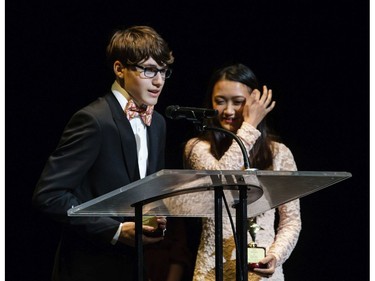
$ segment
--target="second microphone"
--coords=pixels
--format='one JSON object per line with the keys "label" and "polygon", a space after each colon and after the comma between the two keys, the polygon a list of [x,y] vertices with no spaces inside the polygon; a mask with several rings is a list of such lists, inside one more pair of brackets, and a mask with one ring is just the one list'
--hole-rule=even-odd
{"label": "second microphone", "polygon": [[198,120],[206,118],[211,118],[217,116],[218,112],[217,110],[213,109],[200,108],[188,107],[181,107],[177,105],[171,105],[166,108],[166,109],[165,113],[168,118],[177,120],[180,119],[194,120]]}

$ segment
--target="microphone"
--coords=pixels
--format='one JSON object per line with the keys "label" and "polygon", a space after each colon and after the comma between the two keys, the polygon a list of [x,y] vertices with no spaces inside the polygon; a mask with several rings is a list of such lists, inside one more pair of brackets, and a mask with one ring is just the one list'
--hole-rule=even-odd
{"label": "microphone", "polygon": [[189,107],[181,107],[177,105],[172,105],[167,107],[165,113],[168,118],[177,120],[180,119],[184,119],[196,121],[205,118],[210,118],[214,117],[218,115],[218,111],[214,109],[199,108]]}

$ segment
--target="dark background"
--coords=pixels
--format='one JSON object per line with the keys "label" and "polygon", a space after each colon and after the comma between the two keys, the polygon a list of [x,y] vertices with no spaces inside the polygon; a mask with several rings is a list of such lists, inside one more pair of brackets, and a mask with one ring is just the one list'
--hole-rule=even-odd
{"label": "dark background", "polygon": [[[262,83],[272,88],[277,105],[269,117],[272,125],[292,151],[300,171],[346,171],[352,173],[352,178],[301,199],[303,227],[298,244],[284,267],[287,280],[368,280],[369,276],[369,2],[356,0],[326,0],[282,1],[278,0],[218,1],[86,1],[8,0],[5,5],[6,21],[5,45],[6,49],[6,177],[5,181],[6,227],[6,280],[48,280],[58,239],[58,226],[42,218],[31,207],[32,192],[47,158],[56,146],[63,128],[73,113],[109,90],[113,77],[105,62],[105,48],[111,32],[117,27],[143,24],[153,26],[168,42],[175,55],[174,74],[167,82],[156,109],[163,114],[167,105],[201,106],[209,76],[215,68],[229,61],[240,61],[253,69]],[[181,168],[181,144],[195,131],[191,124],[183,121],[168,120],[168,168]]]}

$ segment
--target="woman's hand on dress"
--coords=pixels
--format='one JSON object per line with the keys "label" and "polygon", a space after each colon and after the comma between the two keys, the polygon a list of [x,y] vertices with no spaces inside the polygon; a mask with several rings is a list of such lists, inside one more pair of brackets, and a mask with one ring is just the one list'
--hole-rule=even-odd
{"label": "woman's hand on dress", "polygon": [[272,90],[267,88],[267,86],[263,86],[263,94],[261,95],[260,91],[256,89],[251,92],[250,96],[246,100],[246,104],[244,105],[243,114],[244,121],[250,124],[256,128],[259,124],[270,111],[272,111],[275,106],[275,101],[272,101]]}
{"label": "woman's hand on dress", "polygon": [[263,269],[264,268],[254,268],[254,272],[258,274],[263,277],[271,277],[275,271],[276,263],[276,258],[274,255],[270,254],[268,255],[260,261],[260,263],[265,264],[267,264],[267,268]]}
{"label": "woman's hand on dress", "polygon": [[[125,222],[122,224],[121,231],[120,235],[118,239],[118,240],[123,243],[130,246],[135,246],[135,223],[133,222]],[[143,231],[142,240],[144,245],[156,243],[164,239],[164,236],[152,237],[147,235],[147,233],[152,233],[156,230],[155,227],[144,225],[142,226]],[[158,224],[158,228],[162,230],[162,231],[166,230],[166,224],[167,222],[166,217],[162,216],[158,216],[157,219]]]}

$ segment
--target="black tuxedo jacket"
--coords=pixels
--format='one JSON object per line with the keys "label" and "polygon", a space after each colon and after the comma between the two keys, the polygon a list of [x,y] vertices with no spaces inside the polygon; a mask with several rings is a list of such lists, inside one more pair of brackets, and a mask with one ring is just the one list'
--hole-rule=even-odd
{"label": "black tuxedo jacket", "polygon": [[[67,210],[82,203],[121,187],[139,179],[139,173],[135,138],[131,126],[115,96],[110,93],[75,113],[65,128],[59,143],[57,147],[48,160],[37,184],[33,198],[34,205],[45,214],[62,223],[63,227],[62,236],[56,256],[53,280],[112,280],[116,281],[125,280],[134,280],[134,248],[123,245],[119,242],[114,246],[110,243],[118,228],[120,223],[125,218],[96,217],[67,217]],[[147,175],[153,173],[164,168],[164,156],[166,129],[165,118],[154,110],[151,126],[147,128],[149,156]]]}

